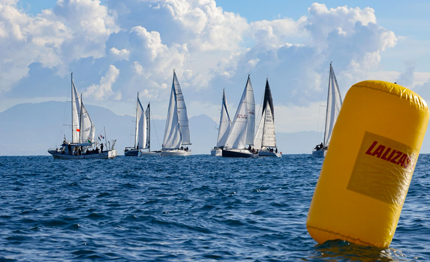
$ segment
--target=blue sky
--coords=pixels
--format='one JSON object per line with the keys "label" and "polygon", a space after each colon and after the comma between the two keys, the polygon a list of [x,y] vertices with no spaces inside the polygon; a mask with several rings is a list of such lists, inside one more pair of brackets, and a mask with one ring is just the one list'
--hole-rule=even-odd
{"label": "blue sky", "polygon": [[256,104],[262,101],[265,78],[269,78],[277,114],[276,130],[282,132],[321,131],[329,69],[329,64],[332,60],[343,97],[351,85],[362,80],[375,79],[399,83],[415,91],[430,102],[430,66],[428,62],[430,38],[430,20],[427,13],[430,8],[430,2],[413,0],[408,2],[400,1],[313,1],[179,0],[132,0],[116,1],[66,0],[58,1],[0,0],[0,46],[4,52],[0,56],[0,112],[18,103],[52,101],[66,101],[69,91],[70,73],[74,71],[74,80],[79,92],[83,92],[84,102],[108,108],[118,114],[133,115],[135,94],[139,92],[143,103],[152,102],[154,118],[165,118],[173,69],[175,69],[182,87],[190,116],[205,114],[218,120],[222,89],[225,88],[230,110],[234,113],[249,72],[255,92]]}

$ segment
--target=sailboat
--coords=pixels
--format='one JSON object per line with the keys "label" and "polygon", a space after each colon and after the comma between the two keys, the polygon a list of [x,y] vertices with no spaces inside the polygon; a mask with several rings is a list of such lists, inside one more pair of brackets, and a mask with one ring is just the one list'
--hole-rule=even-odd
{"label": "sailboat", "polygon": [[229,115],[227,105],[227,101],[225,95],[225,90],[223,90],[222,104],[221,109],[220,121],[218,131],[217,145],[211,150],[211,155],[214,156],[222,156],[222,150],[224,147],[230,130],[231,124],[230,116]]}
{"label": "sailboat", "polygon": [[[233,121],[231,127],[230,131],[223,149],[222,150],[222,157],[255,157],[258,155],[250,149],[253,145],[253,143],[255,128],[255,105],[253,89],[251,83],[249,74],[246,84],[238,107]],[[245,146],[248,145],[248,148]]]}
{"label": "sailboat", "polygon": [[161,156],[188,156],[191,154],[191,150],[186,147],[184,148],[183,146],[191,145],[187,111],[184,98],[181,89],[179,82],[176,75],[175,70],[173,73],[173,80],[168,111],[167,115],[164,138],[161,152]]}
{"label": "sailboat", "polygon": [[56,159],[113,159],[117,154],[114,148],[116,140],[106,142],[106,136],[99,135],[105,139],[106,150],[103,150],[103,142],[98,149],[98,143],[94,140],[95,136],[95,127],[82,101],[82,94],[80,99],[73,81],[73,74],[71,74],[71,97],[72,115],[71,119],[72,135],[72,139],[70,143],[65,138],[60,148],[50,149],[47,151]]}
{"label": "sailboat", "polygon": [[342,105],[342,99],[338,84],[333,70],[332,63],[330,63],[330,71],[328,87],[327,103],[326,114],[325,126],[324,137],[324,141],[320,144],[315,147],[312,153],[313,156],[320,157],[324,157],[328,148],[332,133],[334,127]]}
{"label": "sailboat", "polygon": [[263,102],[262,113],[261,117],[254,140],[254,149],[258,151],[258,156],[265,156],[282,157],[282,154],[278,152],[276,145],[276,141],[274,121],[274,110],[273,101],[269,84],[268,79],[266,79],[265,91],[264,96]]}
{"label": "sailboat", "polygon": [[141,154],[141,149],[146,148],[147,148],[147,137],[148,129],[144,110],[139,98],[139,93],[137,93],[136,119],[135,132],[134,147],[126,147],[124,150],[124,155],[127,156],[140,156]]}
{"label": "sailboat", "polygon": [[141,150],[140,153],[141,156],[153,156],[160,155],[161,151],[151,151],[151,147],[150,138],[151,137],[150,132],[150,122],[151,124],[150,117],[150,104],[149,102],[145,111],[145,115],[146,131],[146,145],[144,149],[148,149],[146,150]]}

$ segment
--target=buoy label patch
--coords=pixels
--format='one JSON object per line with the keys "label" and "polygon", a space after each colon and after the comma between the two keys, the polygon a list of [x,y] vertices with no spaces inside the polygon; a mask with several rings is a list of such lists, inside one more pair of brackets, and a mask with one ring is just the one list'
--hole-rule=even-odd
{"label": "buoy label patch", "polygon": [[403,204],[409,185],[410,180],[412,176],[417,156],[409,146],[403,144],[385,137],[368,132],[366,132],[363,139],[347,188],[347,189],[373,198],[391,204]]}

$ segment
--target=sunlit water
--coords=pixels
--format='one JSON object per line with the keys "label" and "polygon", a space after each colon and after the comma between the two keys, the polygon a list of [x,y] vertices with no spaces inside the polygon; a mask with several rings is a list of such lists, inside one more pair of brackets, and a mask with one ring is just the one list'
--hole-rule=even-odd
{"label": "sunlit water", "polygon": [[323,160],[306,155],[286,155],[281,159],[268,158],[252,159],[234,159],[205,156],[194,156],[182,158],[142,157],[118,157],[113,160],[92,160],[70,161],[54,160],[49,156],[25,157],[0,157],[0,261],[59,261],[76,259],[81,260],[156,261],[209,261],[214,260],[243,261],[345,261],[366,260],[393,261],[430,260],[430,154],[420,156],[392,244],[388,249],[368,248],[337,240],[319,245],[308,235],[305,224],[309,206]]}

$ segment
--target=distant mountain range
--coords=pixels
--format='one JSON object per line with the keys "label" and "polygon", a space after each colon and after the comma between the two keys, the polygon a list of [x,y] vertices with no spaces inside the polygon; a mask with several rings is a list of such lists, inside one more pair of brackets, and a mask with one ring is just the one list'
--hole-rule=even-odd
{"label": "distant mountain range", "polygon": [[[64,135],[69,141],[71,136],[70,119],[70,103],[62,102],[46,102],[31,104],[20,104],[12,107],[0,113],[0,155],[48,155],[47,150],[61,145]],[[108,109],[96,106],[86,105],[87,110],[96,127],[96,135],[103,134],[105,128],[107,140],[117,139],[115,147],[121,156],[125,146],[133,146],[135,120],[134,117],[117,115]],[[216,142],[218,124],[206,115],[190,117],[191,148],[193,154],[209,154]],[[308,131],[310,132],[284,133],[276,133],[278,149],[285,154],[310,154],[315,145],[322,137],[321,133]],[[151,120],[151,149],[159,150],[163,141],[165,120]],[[430,153],[430,139],[425,139],[422,149],[422,153]]]}

